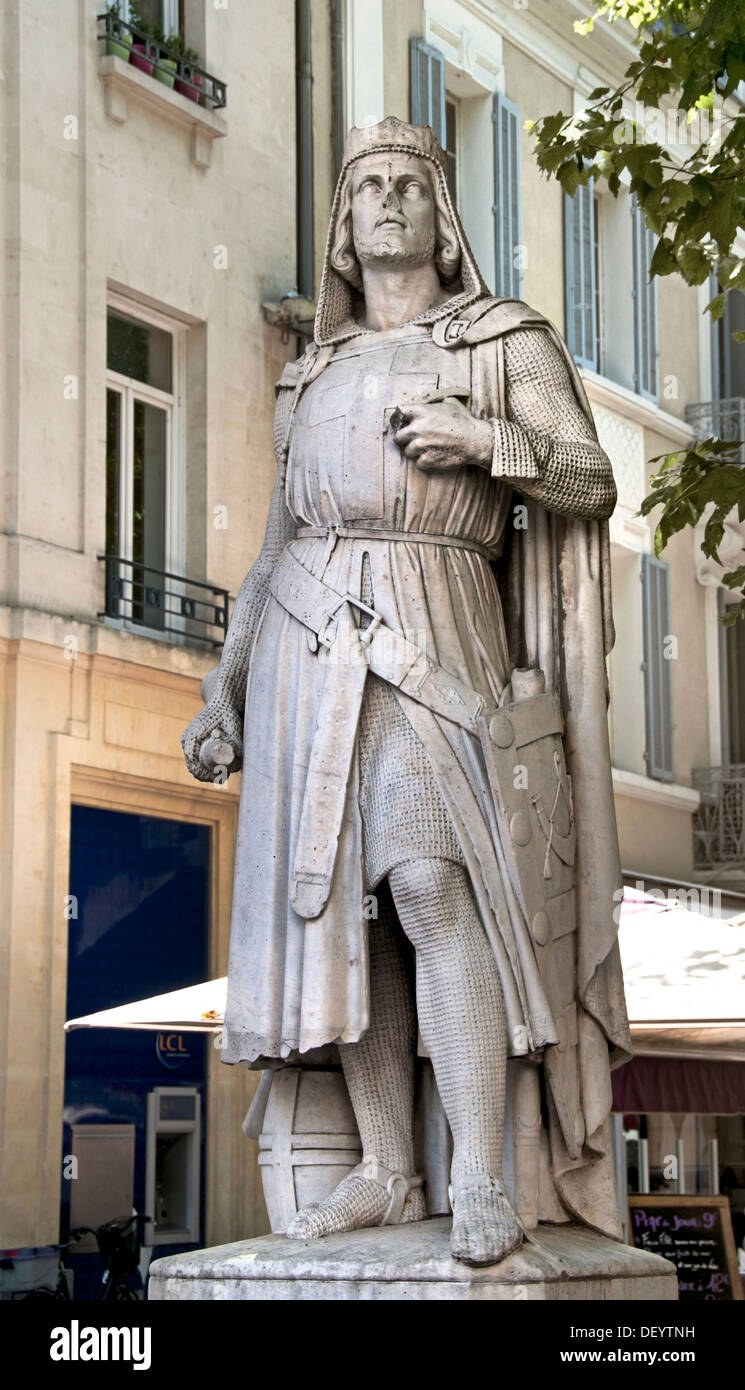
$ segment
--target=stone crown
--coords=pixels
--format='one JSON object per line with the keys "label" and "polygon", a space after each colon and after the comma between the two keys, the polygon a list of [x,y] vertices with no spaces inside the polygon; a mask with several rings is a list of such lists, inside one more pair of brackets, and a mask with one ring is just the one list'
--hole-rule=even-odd
{"label": "stone crown", "polygon": [[418,154],[444,166],[443,152],[433,130],[427,126],[413,126],[395,117],[388,117],[380,123],[364,127],[354,127],[349,131],[345,145],[344,166],[365,155],[395,149]]}

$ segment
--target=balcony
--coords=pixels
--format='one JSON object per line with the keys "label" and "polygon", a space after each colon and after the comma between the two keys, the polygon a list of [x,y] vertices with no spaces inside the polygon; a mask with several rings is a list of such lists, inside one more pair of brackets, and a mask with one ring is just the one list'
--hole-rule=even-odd
{"label": "balcony", "polygon": [[155,117],[183,129],[190,141],[192,163],[204,170],[210,166],[214,142],[228,134],[228,127],[222,115],[227,103],[227,88],[225,83],[200,66],[180,42],[171,44],[157,40],[143,30],[111,13],[99,15],[101,54],[98,65],[107,117],[120,126],[128,121],[131,102],[143,107]]}
{"label": "balcony", "polygon": [[205,644],[217,648],[222,646],[228,626],[229,594],[226,590],[202,581],[196,581],[117,556],[99,555],[98,559],[105,564],[106,587],[105,610],[97,616],[118,621],[130,631],[139,631],[146,637],[159,637],[176,642]]}
{"label": "balcony", "polygon": [[119,58],[168,88],[172,89],[194,102],[212,109],[223,109],[227,103],[227,85],[202,68],[177,48],[156,40],[145,31],[112,13],[108,12],[97,16],[98,23],[103,26],[97,38],[104,44],[104,54]]}
{"label": "balcony", "polygon": [[694,865],[697,870],[740,872],[745,878],[745,764],[731,764],[722,766],[693,769],[693,783],[701,795],[701,802],[693,817],[694,851]]}
{"label": "balcony", "polygon": [[[689,404],[686,408],[686,418],[698,440],[713,437],[727,441],[745,441],[745,397],[732,397],[723,399]],[[745,463],[745,443],[734,461]]]}

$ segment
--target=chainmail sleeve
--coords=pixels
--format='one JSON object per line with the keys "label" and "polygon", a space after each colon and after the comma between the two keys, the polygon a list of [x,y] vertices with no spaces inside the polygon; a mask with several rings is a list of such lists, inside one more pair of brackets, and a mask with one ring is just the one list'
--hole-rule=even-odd
{"label": "chainmail sleeve", "polygon": [[505,417],[493,420],[495,439],[492,473],[496,477],[512,479],[520,491],[549,510],[567,516],[595,519],[607,518],[613,510],[617,495],[611,465],[576,397],[570,375],[560,349],[545,330],[538,328],[519,329],[504,336]]}
{"label": "chainmail sleeve", "polygon": [[244,705],[249,662],[254,641],[269,593],[269,585],[274,568],[286,545],[296,534],[296,526],[287,509],[284,492],[285,446],[286,423],[292,395],[292,390],[280,389],[275,414],[274,439],[279,472],[270,503],[264,541],[260,553],[240,587],[227,633],[211,699],[224,699],[229,706],[242,712]]}

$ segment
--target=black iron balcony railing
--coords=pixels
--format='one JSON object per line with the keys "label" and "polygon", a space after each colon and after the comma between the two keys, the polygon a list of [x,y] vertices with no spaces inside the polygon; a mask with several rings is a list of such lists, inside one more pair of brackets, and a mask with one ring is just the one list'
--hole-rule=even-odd
{"label": "black iron balcony railing", "polygon": [[701,802],[693,816],[694,852],[694,865],[700,869],[740,869],[745,876],[745,763],[693,769],[693,783],[701,795]]}
{"label": "black iron balcony railing", "polygon": [[221,109],[227,105],[227,89],[226,84],[183,55],[178,49],[155,39],[143,30],[109,12],[96,16],[102,28],[97,38],[105,44],[105,51],[121,58],[192,100],[210,108]]}
{"label": "black iron balcony railing", "polygon": [[229,595],[227,590],[202,581],[196,581],[117,556],[99,555],[98,559],[105,563],[106,585],[105,612],[98,615],[122,620],[131,625],[166,634],[175,639],[205,643],[217,647],[223,644],[228,624]]}
{"label": "black iron balcony railing", "polygon": [[[697,439],[703,439],[713,436],[726,441],[745,441],[745,397],[732,397],[718,400],[693,403],[686,406],[686,418]],[[745,446],[736,457],[736,462],[745,463]]]}

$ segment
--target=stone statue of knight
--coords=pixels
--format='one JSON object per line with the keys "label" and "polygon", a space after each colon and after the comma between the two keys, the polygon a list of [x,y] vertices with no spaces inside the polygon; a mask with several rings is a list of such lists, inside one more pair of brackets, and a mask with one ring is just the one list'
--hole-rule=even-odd
{"label": "stone statue of knight", "polygon": [[[188,767],[200,779],[212,776],[203,752],[215,736],[230,744],[242,774],[223,1060],[267,1066],[299,1062],[335,1046],[361,1137],[362,1161],[326,1199],[297,1212],[287,1233],[306,1239],[364,1226],[420,1220],[429,1212],[416,1168],[413,1120],[417,1033],[427,1051],[451,1134],[452,1253],[469,1264],[493,1264],[515,1248],[539,1215],[556,1222],[578,1219],[609,1235],[620,1235],[609,1147],[610,1063],[630,1050],[613,911],[620,879],[607,737],[605,659],[611,640],[607,521],[617,494],[577,371],[554,327],[520,301],[492,298],[481,278],[448,191],[441,152],[432,132],[393,119],[350,133],[333,206],[313,342],[278,382],[275,433],[278,473],[264,545],[240,592],[208,703],[183,736]],[[519,1059],[522,1117],[538,1134],[532,1196],[522,1203],[506,1190],[503,1172],[506,1059]]]}

